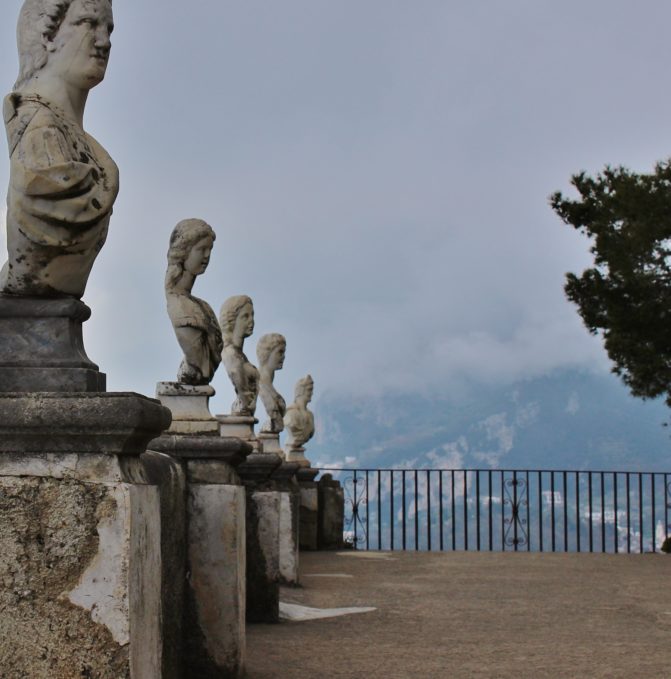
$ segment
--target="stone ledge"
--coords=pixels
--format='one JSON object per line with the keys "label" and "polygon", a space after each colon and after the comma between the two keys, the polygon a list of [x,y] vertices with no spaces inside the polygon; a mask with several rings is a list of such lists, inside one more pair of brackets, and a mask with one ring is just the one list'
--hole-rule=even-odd
{"label": "stone ledge", "polygon": [[147,443],[170,426],[171,412],[157,401],[135,393],[90,393],[18,392],[14,393],[0,393],[0,453],[100,453],[116,455],[139,455],[146,451]]}
{"label": "stone ledge", "polygon": [[282,460],[278,455],[270,453],[257,453],[255,452],[247,458],[245,462],[239,466],[238,472],[243,481],[252,485],[267,481],[275,470],[282,464]]}
{"label": "stone ledge", "polygon": [[301,467],[296,474],[296,477],[300,484],[309,483],[313,483],[315,478],[319,474],[319,470],[313,468],[309,467]]}
{"label": "stone ledge", "polygon": [[271,476],[271,479],[279,481],[287,482],[294,478],[300,467],[299,463],[289,462],[283,460],[279,467],[277,467]]}
{"label": "stone ledge", "polygon": [[240,465],[252,452],[252,446],[246,442],[234,437],[222,437],[217,435],[207,436],[191,436],[165,435],[151,441],[148,445],[148,449],[182,459],[216,459],[225,462],[233,467]]}

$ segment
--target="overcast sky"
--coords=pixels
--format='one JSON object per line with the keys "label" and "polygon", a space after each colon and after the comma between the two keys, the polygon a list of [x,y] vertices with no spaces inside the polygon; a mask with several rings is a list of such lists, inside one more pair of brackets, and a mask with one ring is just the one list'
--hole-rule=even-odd
{"label": "overcast sky", "polygon": [[[288,339],[287,362],[276,383],[289,398],[297,378],[311,371],[318,392],[448,388],[462,379],[508,381],[566,367],[608,368],[600,343],[588,335],[562,290],[564,272],[588,265],[587,242],[557,219],[548,206],[550,192],[568,189],[570,175],[583,169],[594,173],[610,162],[644,171],[671,154],[671,90],[669,86],[671,4],[664,0],[479,0],[475,2],[439,0],[236,0],[114,0],[116,30],[107,78],[90,96],[85,126],[107,149],[121,168],[121,187],[107,242],[94,268],[84,300],[94,309],[85,331],[87,351],[108,375],[108,388],[153,394],[156,381],[174,379],[181,356],[164,308],[163,283],[168,237],[176,222],[188,216],[206,219],[218,234],[209,269],[193,289],[217,310],[227,296],[244,293],[255,299],[257,329],[244,348],[251,359],[260,334],[281,331]],[[3,0],[0,28],[0,80],[8,93],[18,72],[14,30],[21,0]],[[219,392],[211,410],[226,413],[234,397],[222,368],[212,383]],[[0,162],[0,185],[7,186],[8,160]]]}

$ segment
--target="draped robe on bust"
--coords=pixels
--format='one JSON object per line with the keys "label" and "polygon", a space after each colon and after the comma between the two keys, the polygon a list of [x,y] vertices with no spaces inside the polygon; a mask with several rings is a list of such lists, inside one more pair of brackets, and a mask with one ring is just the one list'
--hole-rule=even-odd
{"label": "draped robe on bust", "polygon": [[55,106],[38,96],[13,93],[5,98],[3,112],[9,146],[10,164],[10,182],[7,201],[7,242],[9,258],[0,275],[0,292],[26,296],[67,296],[82,297],[94,260],[105,243],[110,218],[119,187],[118,167],[101,145]]}

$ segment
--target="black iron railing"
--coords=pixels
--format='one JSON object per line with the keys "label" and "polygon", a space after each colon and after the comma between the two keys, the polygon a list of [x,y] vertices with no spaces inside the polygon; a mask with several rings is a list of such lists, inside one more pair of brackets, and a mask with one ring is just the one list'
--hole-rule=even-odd
{"label": "black iron railing", "polygon": [[669,511],[671,507],[671,477],[669,473],[645,472],[470,469],[325,469],[343,484],[346,497],[346,539],[354,548],[372,550],[434,550],[606,552],[610,553],[658,551],[669,534]]}

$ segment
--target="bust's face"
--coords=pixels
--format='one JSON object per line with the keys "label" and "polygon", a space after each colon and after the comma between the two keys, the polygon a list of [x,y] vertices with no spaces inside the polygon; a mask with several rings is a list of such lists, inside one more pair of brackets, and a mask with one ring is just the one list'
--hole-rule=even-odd
{"label": "bust's face", "polygon": [[254,328],[254,313],[253,306],[247,302],[240,310],[237,315],[235,323],[234,336],[245,338],[252,335]]}
{"label": "bust's face", "polygon": [[300,400],[306,405],[311,401],[313,394],[314,386],[313,382],[306,382],[305,384],[304,382],[300,391],[298,400]]}
{"label": "bust's face", "polygon": [[286,345],[283,343],[279,343],[273,350],[270,355],[268,363],[269,363],[269,367],[273,370],[277,370],[282,369],[284,363],[286,351]]}
{"label": "bust's face", "polygon": [[79,88],[88,90],[101,82],[105,75],[111,47],[110,37],[113,29],[113,19],[112,8],[109,0],[73,0],[53,40],[47,43],[48,58],[44,70],[47,75],[55,75],[69,84]]}
{"label": "bust's face", "polygon": [[208,265],[213,246],[213,240],[209,237],[204,237],[191,248],[184,263],[184,270],[195,276],[202,274],[206,269]]}

